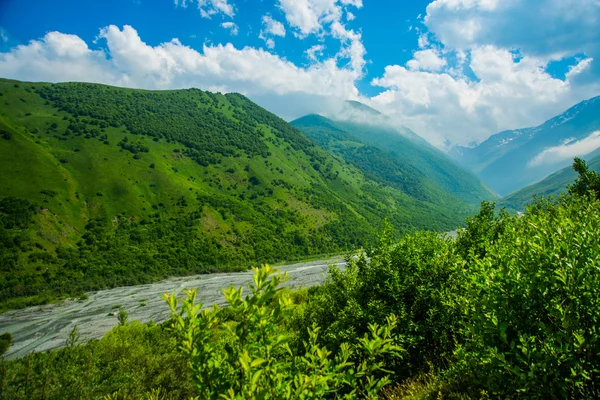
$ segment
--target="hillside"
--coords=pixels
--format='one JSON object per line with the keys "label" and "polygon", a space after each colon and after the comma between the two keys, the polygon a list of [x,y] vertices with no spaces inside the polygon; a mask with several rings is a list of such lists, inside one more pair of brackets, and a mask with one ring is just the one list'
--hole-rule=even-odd
{"label": "hillside", "polygon": [[0,81],[0,245],[0,308],[11,308],[46,302],[59,296],[76,295],[84,291],[151,281],[168,276],[215,271],[237,270],[255,264],[352,249],[370,244],[387,216],[399,233],[420,229],[444,231],[455,228],[473,210],[469,205],[436,189],[427,190],[428,197],[417,196],[419,179],[402,187],[371,181],[364,172],[318,147],[295,128],[238,94],[215,94],[195,89],[156,92],[78,83],[54,84]]}
{"label": "hillside", "polygon": [[[600,97],[595,97],[574,106],[560,115],[553,118],[536,127],[504,131],[492,136],[478,146],[471,148],[456,146],[448,154],[460,163],[474,172],[487,184],[503,196],[540,180],[556,171],[568,166],[572,161],[572,157],[557,157],[552,155],[551,151],[574,145],[583,146],[582,141],[600,132]],[[590,147],[589,152],[593,151],[596,147]],[[541,159],[545,151],[547,156]]]}
{"label": "hillside", "polygon": [[[575,181],[577,174],[572,167],[567,167],[547,177],[539,182],[524,188],[507,196],[498,202],[499,207],[505,207],[510,210],[515,211],[524,211],[528,203],[530,203],[534,196],[556,196],[567,192],[567,185],[571,184]],[[590,169],[594,171],[600,171],[600,154],[594,157],[588,159],[588,164]]]}
{"label": "hillside", "polygon": [[481,183],[477,177],[463,169],[441,152],[410,131],[401,133],[394,128],[371,124],[346,121],[334,121],[318,115],[309,115],[290,122],[317,144],[362,170],[369,178],[410,193],[412,196],[425,200],[454,197],[472,205],[477,205],[483,200],[493,199],[496,195]]}

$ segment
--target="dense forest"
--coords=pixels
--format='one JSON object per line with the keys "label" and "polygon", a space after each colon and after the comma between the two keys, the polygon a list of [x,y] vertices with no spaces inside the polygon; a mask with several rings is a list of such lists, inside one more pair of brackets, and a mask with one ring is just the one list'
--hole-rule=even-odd
{"label": "dense forest", "polygon": [[477,207],[436,187],[415,169],[407,170],[400,181],[374,180],[364,164],[348,161],[321,148],[294,127],[238,94],[216,94],[195,89],[168,91],[144,91],[81,83],[47,84],[0,80],[0,241],[0,311],[50,302],[61,298],[83,296],[86,291],[153,281],[170,276],[246,269],[254,265],[371,247],[387,216],[398,235],[417,230],[449,231],[456,228]]}
{"label": "dense forest", "polygon": [[[223,291],[228,307],[201,308],[192,289],[181,298],[165,293],[164,298],[173,315],[163,324],[128,322],[126,310],[119,312],[119,325],[102,339],[79,345],[76,329],[62,350],[33,354],[18,360],[0,362],[0,392],[4,398],[73,399],[77,398],[204,399],[276,399],[367,398],[371,399],[596,398],[600,395],[600,346],[598,331],[600,312],[600,174],[589,170],[585,162],[576,158],[574,165],[579,177],[562,198],[537,199],[520,218],[495,209],[494,203],[483,203],[479,213],[469,218],[455,240],[432,232],[419,232],[394,239],[390,225],[380,231],[377,245],[350,261],[344,271],[332,266],[324,285],[294,292],[278,286],[285,277],[268,267],[257,269],[248,294],[234,286]],[[20,224],[27,220],[28,211],[24,209]]]}

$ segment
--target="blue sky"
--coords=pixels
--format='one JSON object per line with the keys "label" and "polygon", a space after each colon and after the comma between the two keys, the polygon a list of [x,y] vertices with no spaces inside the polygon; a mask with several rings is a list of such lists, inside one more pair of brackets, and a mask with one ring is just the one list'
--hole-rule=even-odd
{"label": "blue sky", "polygon": [[379,109],[440,147],[479,141],[500,130],[538,124],[582,100],[600,94],[600,1],[594,0],[418,0],[126,0],[82,1],[3,0],[0,4],[0,77],[28,80],[59,81],[77,80],[153,89],[196,87],[209,90],[241,92],[288,120],[309,112],[336,113],[342,100],[355,99]]}

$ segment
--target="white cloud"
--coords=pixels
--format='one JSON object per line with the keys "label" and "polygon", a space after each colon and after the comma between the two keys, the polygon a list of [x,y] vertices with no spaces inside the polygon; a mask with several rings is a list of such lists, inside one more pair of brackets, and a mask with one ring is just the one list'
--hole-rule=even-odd
{"label": "white cloud", "polygon": [[190,4],[196,3],[199,10],[203,18],[210,18],[214,15],[221,14],[232,18],[235,14],[235,9],[233,5],[228,2],[228,0],[174,0],[175,7],[180,6],[186,8]]}
{"label": "white cloud", "polygon": [[354,14],[348,11],[348,6],[358,9],[363,6],[362,0],[278,0],[279,6],[286,16],[286,20],[293,30],[295,36],[302,39],[310,35],[317,35],[321,38],[329,34],[340,41],[342,47],[336,56],[340,59],[349,59],[349,65],[357,72],[361,74],[366,63],[365,58],[366,50],[362,42],[362,34],[346,27],[343,21],[344,12],[348,21],[354,19]]}
{"label": "white cloud", "polygon": [[231,22],[225,22],[221,23],[221,27],[228,30],[229,30],[231,35],[235,36],[238,34],[239,30],[238,26],[235,23]]}
{"label": "white cloud", "polygon": [[415,57],[406,64],[412,70],[436,71],[440,70],[447,65],[446,60],[440,57],[437,51],[433,49],[428,49],[426,50],[416,51],[413,57]]}
{"label": "white cloud", "polygon": [[322,55],[325,48],[325,46],[323,45],[314,45],[305,51],[305,53],[307,57],[310,61],[316,62],[321,55]]}
{"label": "white cloud", "polygon": [[357,8],[362,8],[362,0],[278,0],[279,6],[285,13],[287,22],[298,31],[297,35],[301,37],[305,37],[310,34],[317,34],[322,32],[325,28],[325,26],[335,21],[340,21],[342,17],[345,7],[350,6]]}
{"label": "white cloud", "polygon": [[[381,94],[368,100],[370,104],[390,114],[440,147],[448,146],[447,138],[453,143],[466,144],[474,140],[480,142],[498,131],[537,125],[558,114],[577,103],[600,93],[600,49],[600,36],[597,32],[597,26],[600,21],[600,2],[592,0],[436,0],[428,5],[422,28],[417,28],[419,49],[406,65],[389,65],[382,76],[375,79],[371,83],[386,89]],[[577,57],[564,76],[552,76],[548,71],[549,62],[563,59],[567,61]]]}
{"label": "white cloud", "polygon": [[510,51],[490,46],[482,46],[470,50],[469,68],[477,79],[471,79],[461,74],[452,74],[448,71],[426,71],[416,68],[410,68],[413,63],[408,63],[409,68],[396,65],[386,67],[383,77],[373,80],[372,84],[386,88],[383,93],[370,99],[371,104],[395,117],[434,143],[442,148],[447,137],[455,143],[465,144],[475,140],[480,141],[501,130],[536,125],[566,109],[584,98],[593,96],[593,88],[583,92],[573,89],[571,81],[584,66],[572,69],[573,73],[565,80],[552,77],[545,70],[545,63],[534,57],[524,57],[518,60]]}
{"label": "white cloud", "polygon": [[576,142],[568,142],[559,146],[552,147],[545,150],[532,159],[528,164],[529,167],[534,167],[544,165],[561,163],[566,160],[570,160],[574,158],[586,155],[599,148],[600,148],[600,131],[596,131],[587,137]]}
{"label": "white cloud", "polygon": [[273,19],[270,15],[266,15],[262,17],[262,28],[258,37],[264,40],[266,45],[269,49],[273,49],[275,46],[275,42],[273,36],[285,37],[286,33],[285,27],[282,23],[278,21]]}
{"label": "white cloud", "polygon": [[84,81],[147,89],[164,89],[197,87],[207,90],[229,92],[236,91],[258,99],[286,117],[299,117],[282,97],[297,99],[312,99],[308,104],[318,104],[317,99],[328,97],[346,99],[358,99],[358,92],[354,84],[359,75],[350,68],[339,68],[335,58],[315,63],[304,69],[267,51],[249,47],[238,49],[231,44],[210,46],[204,45],[202,51],[195,50],[174,39],[156,46],[150,46],[143,42],[134,28],[125,25],[122,29],[111,25],[101,30],[97,40],[105,42],[106,50],[91,50],[85,42],[77,36],[53,32],[46,34],[43,38],[15,48],[6,53],[0,53],[0,76],[14,79],[34,81]]}
{"label": "white cloud", "polygon": [[1,28],[0,29],[0,41],[1,43],[5,43],[8,42],[8,35],[7,35],[5,30]]}
{"label": "white cloud", "polygon": [[428,37],[426,33],[419,35],[418,42],[418,47],[422,49],[427,47],[428,45],[429,47],[429,41]]}
{"label": "white cloud", "polygon": [[270,15],[265,15],[262,19],[264,33],[276,36],[285,37],[286,31],[284,25],[280,22],[273,19]]}
{"label": "white cloud", "polygon": [[592,57],[600,48],[600,36],[597,32],[597,25],[600,20],[600,3],[596,0],[434,0],[427,8],[425,24],[445,45],[454,48],[465,49],[482,45],[491,45],[504,48],[518,48],[527,54],[543,58],[559,58],[566,54],[586,53]]}

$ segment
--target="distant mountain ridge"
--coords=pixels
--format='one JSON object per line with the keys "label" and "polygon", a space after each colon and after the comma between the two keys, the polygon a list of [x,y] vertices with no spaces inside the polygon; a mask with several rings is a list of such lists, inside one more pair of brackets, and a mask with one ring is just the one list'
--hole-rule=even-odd
{"label": "distant mountain ridge", "polygon": [[[546,151],[573,144],[587,138],[595,132],[600,130],[600,96],[579,103],[561,114],[536,127],[505,131],[495,134],[477,146],[472,148],[457,146],[453,147],[448,154],[454,159],[477,174],[486,183],[500,194],[505,195],[531,184],[568,165],[572,162],[572,157],[566,157],[553,161],[551,154],[542,154]],[[593,152],[597,147],[588,149]]]}
{"label": "distant mountain ridge", "polygon": [[[369,123],[349,120],[335,120],[317,115],[308,115],[291,122],[312,140],[332,153],[339,156],[372,176],[372,179],[379,180],[391,185],[401,185],[407,182],[414,182],[413,187],[418,187],[431,196],[440,189],[469,204],[476,205],[483,200],[493,199],[497,196],[473,174],[467,171],[450,159],[446,155],[406,128],[400,127],[401,131],[391,126],[382,126],[373,121]],[[355,103],[350,107],[357,107]]]}
{"label": "distant mountain ridge", "polygon": [[[498,201],[498,206],[506,208],[513,211],[524,211],[527,204],[529,204],[535,196],[558,196],[563,193],[567,193],[567,186],[571,184],[575,181],[577,174],[572,167],[567,167],[552,174],[541,181],[513,193]],[[590,156],[586,157],[590,170],[600,172],[600,151],[594,151]]]}

